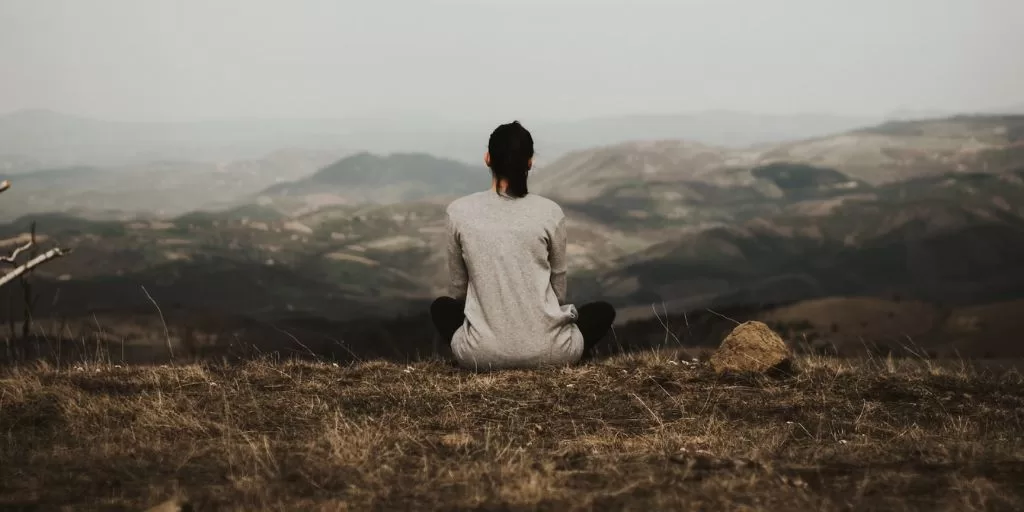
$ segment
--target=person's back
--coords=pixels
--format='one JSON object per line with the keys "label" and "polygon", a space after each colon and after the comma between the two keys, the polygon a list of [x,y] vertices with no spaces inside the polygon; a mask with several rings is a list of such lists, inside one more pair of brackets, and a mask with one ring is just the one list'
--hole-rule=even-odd
{"label": "person's back", "polygon": [[447,255],[451,280],[451,297],[438,298],[431,307],[432,318],[440,334],[448,341],[460,365],[476,369],[523,367],[576,362],[607,332],[615,316],[614,308],[603,302],[576,307],[566,303],[566,241],[565,218],[560,207],[552,201],[527,192],[527,174],[532,167],[533,141],[530,133],[516,121],[498,127],[491,135],[485,160],[493,175],[492,189],[463,197],[448,205]]}
{"label": "person's back", "polygon": [[[533,194],[515,200],[486,190],[454,201],[448,208],[453,243],[449,244],[449,261],[457,261],[461,257],[466,262],[465,326],[456,332],[451,342],[453,352],[459,360],[474,367],[533,366],[548,363],[555,364],[568,363],[579,359],[583,349],[582,335],[575,324],[577,310],[573,305],[565,304],[564,218],[561,208],[551,201]],[[461,283],[456,279],[453,292],[458,293]]]}

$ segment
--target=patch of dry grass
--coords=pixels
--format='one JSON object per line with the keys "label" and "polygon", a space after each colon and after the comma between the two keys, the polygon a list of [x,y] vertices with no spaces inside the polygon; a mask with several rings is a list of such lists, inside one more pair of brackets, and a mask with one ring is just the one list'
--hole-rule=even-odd
{"label": "patch of dry grass", "polygon": [[1014,370],[989,370],[923,361],[801,359],[790,378],[717,377],[703,364],[680,360],[676,353],[651,353],[624,356],[573,368],[471,374],[437,362],[402,365],[372,361],[341,367],[326,363],[256,361],[236,366],[116,367],[108,365],[61,369],[39,365],[0,370],[0,508],[140,510],[177,495],[185,496],[196,510],[579,510],[602,509],[655,510],[1007,510],[1024,508],[1024,377]]}

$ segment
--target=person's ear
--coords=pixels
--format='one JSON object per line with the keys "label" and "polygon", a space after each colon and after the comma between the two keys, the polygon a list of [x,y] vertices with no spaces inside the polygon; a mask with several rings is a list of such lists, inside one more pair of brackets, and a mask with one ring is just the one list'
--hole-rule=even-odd
{"label": "person's ear", "polygon": [[491,160],[490,156],[489,151],[486,151],[484,157],[484,161],[485,165],[489,168],[491,163],[490,160]]}
{"label": "person's ear", "polygon": [[532,170],[533,164],[533,158],[531,157],[528,162],[527,171]]}

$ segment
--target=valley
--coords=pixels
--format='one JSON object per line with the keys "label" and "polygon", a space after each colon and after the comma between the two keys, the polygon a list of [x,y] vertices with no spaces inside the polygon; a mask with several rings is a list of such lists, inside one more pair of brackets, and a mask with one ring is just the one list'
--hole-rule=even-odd
{"label": "valley", "polygon": [[[900,300],[948,312],[984,308],[1012,310],[1024,294],[1024,117],[992,115],[895,122],[797,141],[733,148],[677,139],[619,143],[569,152],[535,170],[530,191],[558,200],[569,218],[570,301],[609,300],[620,309],[618,325],[635,340],[657,340],[680,315],[708,310],[743,313],[803,328],[792,331],[819,341],[833,338],[832,323],[846,335],[861,327],[840,318],[860,300]],[[73,256],[50,262],[32,274],[37,330],[56,329],[62,337],[160,345],[142,325],[157,321],[156,301],[176,346],[216,345],[232,338],[267,351],[299,340],[310,350],[338,351],[341,338],[357,344],[360,353],[391,354],[437,351],[424,309],[447,285],[443,247],[446,203],[460,195],[488,187],[487,169],[424,153],[337,153],[292,151],[219,169],[201,166],[186,172],[171,163],[142,173],[79,168],[11,174],[12,188],[0,200],[10,222],[0,227],[0,246],[14,248],[34,221],[43,241],[74,248]],[[1009,328],[981,327],[965,335],[936,318],[919,332],[900,324],[902,305],[878,314],[895,319],[882,333],[867,328],[861,336],[876,339],[942,333],[928,338],[933,350],[956,348],[960,353],[997,354],[1018,349],[996,339]],[[13,285],[0,293],[0,308],[20,319],[21,291]],[[822,300],[841,301],[826,314],[814,304]],[[687,343],[711,343],[708,333]],[[964,317],[990,318],[992,314],[974,312]]]}

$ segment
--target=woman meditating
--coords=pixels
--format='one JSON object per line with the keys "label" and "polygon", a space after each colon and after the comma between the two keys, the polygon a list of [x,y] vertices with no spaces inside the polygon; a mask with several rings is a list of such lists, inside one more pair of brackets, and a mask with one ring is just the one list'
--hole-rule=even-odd
{"label": "woman meditating", "polygon": [[566,303],[567,274],[565,218],[561,208],[551,200],[527,192],[527,181],[534,154],[532,135],[518,121],[498,126],[490,136],[485,162],[492,172],[492,188],[454,200],[447,208],[447,249],[451,297],[441,297],[432,304],[431,313],[434,324],[443,339],[449,341],[456,360],[463,367],[478,370],[572,364],[588,354],[607,332],[615,318],[615,308],[603,301],[579,306]]}

